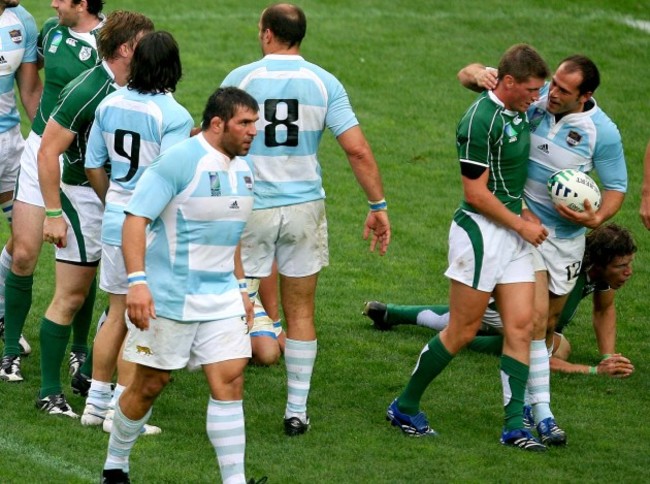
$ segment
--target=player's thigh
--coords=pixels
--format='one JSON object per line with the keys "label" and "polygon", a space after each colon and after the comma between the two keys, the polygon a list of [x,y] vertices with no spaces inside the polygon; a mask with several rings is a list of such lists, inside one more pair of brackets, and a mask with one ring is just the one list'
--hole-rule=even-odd
{"label": "player's thigh", "polygon": [[[6,131],[0,134],[0,193],[13,193],[20,166],[20,159],[23,151],[24,141],[20,132],[20,126],[18,125],[13,128]],[[8,200],[4,200],[0,199],[0,204]]]}
{"label": "player's thigh", "polygon": [[576,283],[580,273],[585,249],[585,238],[583,234],[578,237],[563,239],[552,236],[548,237],[541,245],[533,249],[543,262],[545,269],[548,273],[548,288],[551,293],[560,296],[568,294],[572,291]]}
{"label": "player's thigh", "polygon": [[327,227],[324,199],[310,202],[281,207],[282,219],[277,244],[276,253],[278,272],[283,275],[298,278],[312,275],[318,273],[321,269],[329,264],[329,259]]}
{"label": "player's thigh", "polygon": [[275,257],[276,245],[280,228],[281,218],[281,212],[280,208],[269,208],[271,209],[254,210],[251,214],[241,236],[241,255],[244,271],[247,277],[256,278],[262,278],[271,274]]}
{"label": "player's thigh", "polygon": [[12,233],[13,241],[13,263],[12,270],[18,275],[28,275],[33,273],[36,265],[43,241],[43,224],[45,216],[44,211],[42,207],[16,200],[13,207]]}
{"label": "player's thigh", "polygon": [[449,278],[483,292],[491,292],[497,284],[503,284],[534,280],[531,251],[526,242],[514,232],[498,225],[480,214],[458,210],[449,230],[449,247],[448,258],[449,264],[445,274]]}
{"label": "player's thigh", "polygon": [[41,138],[31,131],[25,142],[24,148],[20,160],[20,169],[16,183],[14,198],[23,202],[40,207],[44,207],[44,204],[38,179],[38,175],[37,154],[40,146]]}
{"label": "player's thigh", "polygon": [[103,205],[92,188],[84,186],[75,186],[62,184],[61,199],[65,219],[68,225],[67,236],[67,244],[65,248],[57,248],[56,253],[57,260],[83,264],[92,263],[98,264],[101,257],[102,246],[101,241],[101,228],[103,216]]}
{"label": "player's thigh", "polygon": [[[101,265],[99,284],[100,289],[110,294],[119,295],[126,295],[128,291],[128,286],[127,275],[122,251],[120,246],[110,245],[102,242]],[[112,302],[108,312],[113,310]]]}

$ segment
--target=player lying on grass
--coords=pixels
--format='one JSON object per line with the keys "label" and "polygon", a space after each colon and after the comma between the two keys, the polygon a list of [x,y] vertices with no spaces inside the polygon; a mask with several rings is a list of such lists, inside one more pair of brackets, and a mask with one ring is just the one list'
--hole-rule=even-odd
{"label": "player lying on grass", "polygon": [[[630,232],[621,226],[611,223],[599,227],[588,234],[583,262],[578,282],[571,293],[561,314],[555,332],[552,356],[550,360],[551,370],[568,373],[602,374],[614,377],[629,377],[634,371],[634,367],[628,358],[616,352],[616,319],[615,298],[616,292],[632,276],[632,264],[637,248]],[[427,327],[439,331],[447,326],[449,319],[448,305],[416,306],[386,304],[376,301],[365,303],[363,314],[371,319],[377,329],[386,330],[401,324],[413,324]],[[571,347],[563,332],[575,315],[580,301],[591,294],[593,307],[592,320],[601,360],[597,366],[569,362]],[[501,320],[495,305],[491,303],[483,318],[481,333],[467,346],[474,351],[500,355],[503,341]]]}

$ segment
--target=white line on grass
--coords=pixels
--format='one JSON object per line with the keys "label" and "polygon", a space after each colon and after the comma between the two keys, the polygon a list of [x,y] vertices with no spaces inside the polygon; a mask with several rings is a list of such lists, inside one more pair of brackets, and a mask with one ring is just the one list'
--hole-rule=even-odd
{"label": "white line on grass", "polygon": [[8,452],[21,456],[22,466],[27,461],[32,461],[43,467],[47,467],[52,469],[52,475],[64,477],[64,475],[92,482],[96,482],[99,475],[99,469],[96,473],[74,465],[58,457],[43,452],[33,446],[27,445],[15,440],[0,436],[0,451],[4,454]]}
{"label": "white line on grass", "polygon": [[624,17],[622,20],[625,24],[632,27],[643,31],[650,34],[650,21],[639,20],[634,18]]}

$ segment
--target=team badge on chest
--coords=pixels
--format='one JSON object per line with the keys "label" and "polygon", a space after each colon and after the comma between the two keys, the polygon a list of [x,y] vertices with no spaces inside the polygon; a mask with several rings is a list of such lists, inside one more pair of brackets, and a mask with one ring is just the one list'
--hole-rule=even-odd
{"label": "team badge on chest", "polygon": [[576,146],[580,143],[582,139],[582,135],[575,131],[571,130],[568,134],[566,140],[569,146]]}
{"label": "team badge on chest", "polygon": [[89,47],[83,46],[80,50],[79,55],[79,59],[82,61],[87,61],[85,60],[91,59],[90,58],[92,54],[92,49]]}
{"label": "team badge on chest", "polygon": [[14,43],[19,44],[22,42],[23,38],[21,30],[17,29],[8,32],[10,37],[10,38]]}

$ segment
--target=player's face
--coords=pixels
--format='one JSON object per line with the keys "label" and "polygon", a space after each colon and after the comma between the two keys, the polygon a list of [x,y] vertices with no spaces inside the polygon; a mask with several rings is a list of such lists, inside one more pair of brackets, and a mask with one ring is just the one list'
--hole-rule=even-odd
{"label": "player's face", "polygon": [[75,27],[79,21],[81,10],[81,4],[73,4],[71,0],[52,0],[51,7],[56,10],[59,20],[59,25],[70,27]]}
{"label": "player's face", "polygon": [[509,109],[520,112],[525,112],[531,104],[539,98],[539,92],[544,83],[544,79],[530,78],[527,80],[519,83],[510,76],[506,76],[505,82],[510,92],[509,101],[505,106]]}
{"label": "player's face", "polygon": [[632,265],[634,258],[634,254],[626,256],[616,257],[603,269],[602,279],[613,289],[618,289],[623,286],[628,279],[632,276]]}
{"label": "player's face", "polygon": [[569,73],[561,64],[553,76],[549,89],[547,106],[547,110],[553,114],[567,114],[581,112],[585,103],[591,95],[586,93],[581,95],[579,91],[579,87],[583,80],[583,75],[578,71]]}
{"label": "player's face", "polygon": [[232,158],[236,156],[243,156],[247,154],[257,131],[255,124],[259,118],[258,113],[244,107],[239,107],[236,114],[225,125],[221,142],[221,146],[225,153]]}

